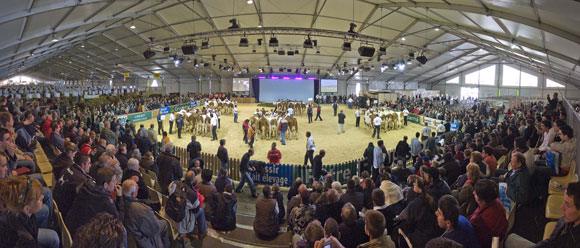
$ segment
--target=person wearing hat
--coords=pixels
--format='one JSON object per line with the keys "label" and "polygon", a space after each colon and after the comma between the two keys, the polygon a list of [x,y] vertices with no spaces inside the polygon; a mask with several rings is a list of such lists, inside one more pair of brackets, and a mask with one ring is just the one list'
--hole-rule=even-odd
{"label": "person wearing hat", "polygon": [[431,167],[424,171],[426,172],[423,175],[426,185],[426,193],[432,196],[435,203],[437,203],[439,199],[443,196],[451,193],[450,188],[446,182],[440,178],[438,168],[434,167]]}

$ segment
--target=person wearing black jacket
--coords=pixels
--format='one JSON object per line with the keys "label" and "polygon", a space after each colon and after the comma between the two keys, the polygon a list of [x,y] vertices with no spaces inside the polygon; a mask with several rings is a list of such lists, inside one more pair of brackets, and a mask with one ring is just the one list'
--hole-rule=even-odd
{"label": "person wearing black jacket", "polygon": [[228,176],[228,170],[224,169],[220,169],[219,174],[214,183],[215,186],[218,193],[222,193],[227,185],[231,185],[233,189],[234,186],[234,184],[233,182]]}
{"label": "person wearing black jacket", "polygon": [[356,190],[355,184],[354,180],[350,179],[347,182],[347,190],[340,198],[340,202],[343,204],[349,202],[354,206],[357,211],[357,212],[362,210],[364,203],[364,195],[363,193]]}
{"label": "person wearing black jacket", "polygon": [[242,178],[235,190],[237,193],[241,193],[241,191],[245,183],[248,182],[253,197],[257,197],[258,196],[252,179],[249,174],[250,171],[254,171],[255,169],[254,167],[250,167],[250,158],[254,153],[254,152],[253,148],[250,148],[247,153],[244,154],[241,160],[240,165],[240,171],[242,175]]}
{"label": "person wearing black jacket", "polygon": [[288,192],[287,197],[288,202],[295,196],[298,194],[298,189],[302,183],[302,179],[299,177],[298,176],[295,180],[295,182],[291,187]]}
{"label": "person wearing black jacket", "polygon": [[312,167],[313,175],[313,179],[317,181],[321,182],[323,181],[322,174],[322,165],[323,167],[322,159],[324,158],[325,154],[325,150],[321,149],[318,155],[316,157],[315,155],[314,162]]}
{"label": "person wearing black jacket", "polygon": [[158,180],[160,185],[162,189],[162,193],[168,194],[168,187],[170,183],[174,181],[179,180],[183,177],[183,170],[179,162],[179,158],[172,154],[174,149],[173,143],[170,142],[165,145],[165,151],[160,154],[157,160],[157,164],[159,168]]}
{"label": "person wearing black jacket", "polygon": [[141,129],[140,128],[137,132],[137,136],[135,138],[135,143],[137,146],[139,150],[141,155],[143,155],[148,152],[151,152],[151,149],[152,145],[148,137],[142,133]]}
{"label": "person wearing black jacket", "polygon": [[127,169],[124,171],[122,179],[123,182],[128,179],[135,178],[139,179],[137,180],[138,190],[136,199],[145,200],[149,199],[149,194],[147,186],[141,174],[140,169],[139,161],[134,158],[132,158],[128,160],[127,165]]}
{"label": "person wearing black jacket", "polygon": [[126,129],[124,133],[119,137],[119,141],[125,144],[128,149],[130,149],[135,143],[135,141],[132,134],[132,129]]}
{"label": "person wearing black jacket", "polygon": [[219,193],[216,199],[215,208],[215,214],[211,223],[214,230],[226,232],[236,229],[236,214],[234,210],[237,203],[237,198],[233,192],[233,188],[230,183],[225,186],[224,191]]}
{"label": "person wearing black jacket", "polygon": [[64,152],[59,155],[52,163],[53,167],[53,173],[55,177],[56,178],[60,178],[63,172],[74,164],[73,159],[78,151],[78,148],[74,143],[70,142],[66,142],[64,145]]}
{"label": "person wearing black jacket", "polygon": [[91,166],[91,161],[89,155],[82,154],[78,156],[75,163],[67,169],[63,171],[62,176],[57,181],[53,191],[53,198],[58,205],[59,209],[63,216],[66,216],[74,202],[77,195],[77,190],[86,182],[95,185],[94,179],[88,174]]}
{"label": "person wearing black jacket", "polygon": [[[196,141],[196,136],[194,135],[191,136],[191,141],[187,146],[187,151],[189,155],[189,165],[191,168],[193,160],[200,158],[200,153],[202,149],[202,148],[200,143]],[[200,166],[203,168],[203,165]],[[202,163],[201,160],[200,163]]]}
{"label": "person wearing black jacket", "polygon": [[370,168],[371,168],[373,164],[374,154],[374,147],[373,142],[369,142],[369,143],[363,154],[363,156],[365,159],[365,160],[361,162],[360,171],[361,169],[360,173],[362,173],[362,171],[368,171],[370,174]]}
{"label": "person wearing black jacket", "polygon": [[399,141],[399,142],[396,147],[395,154],[395,158],[396,156],[397,160],[402,160],[404,165],[405,164],[406,164],[407,159],[411,156],[410,151],[411,150],[409,145],[407,141],[409,137],[405,136],[404,136],[403,140]]}
{"label": "person wearing black jacket", "polygon": [[221,166],[220,168],[223,168],[228,169],[228,166],[229,158],[227,149],[225,147],[226,141],[225,139],[221,139],[220,141],[220,145],[219,147],[216,155],[219,160],[220,158]]}
{"label": "person wearing black jacket", "polygon": [[[74,236],[78,228],[88,223],[95,216],[99,213],[104,212],[109,213],[119,220],[123,220],[124,211],[121,186],[116,184],[118,179],[113,169],[107,167],[103,167],[99,169],[95,178],[96,184],[94,186],[88,183],[83,184],[79,191],[75,200],[65,219],[65,222],[72,236]],[[116,192],[116,200],[113,200],[110,192]]]}
{"label": "person wearing black jacket", "polygon": [[280,187],[278,184],[274,184],[272,187],[272,199],[275,199],[277,202],[279,208],[278,219],[280,224],[286,223],[285,222],[285,212],[286,214],[285,208],[283,202],[283,195],[280,191]]}
{"label": "person wearing black jacket", "polygon": [[334,218],[338,222],[342,222],[341,214],[341,210],[343,203],[339,201],[339,196],[337,191],[333,189],[330,189],[326,192],[327,202],[317,204],[316,209],[316,217],[322,224],[329,218]]}

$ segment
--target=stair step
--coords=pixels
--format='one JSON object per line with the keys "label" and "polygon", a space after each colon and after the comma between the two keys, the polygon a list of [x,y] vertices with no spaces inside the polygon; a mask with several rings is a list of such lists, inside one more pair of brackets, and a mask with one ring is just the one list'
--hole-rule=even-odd
{"label": "stair step", "polygon": [[238,244],[242,244],[249,245],[248,247],[266,247],[270,248],[279,247],[286,247],[290,246],[292,234],[289,232],[281,232],[274,240],[268,241],[257,238],[253,230],[252,226],[237,224],[237,228],[231,232],[227,233],[216,232],[216,231],[208,227],[208,237],[210,236],[215,239],[217,239],[221,242],[231,241],[230,244],[234,245]]}

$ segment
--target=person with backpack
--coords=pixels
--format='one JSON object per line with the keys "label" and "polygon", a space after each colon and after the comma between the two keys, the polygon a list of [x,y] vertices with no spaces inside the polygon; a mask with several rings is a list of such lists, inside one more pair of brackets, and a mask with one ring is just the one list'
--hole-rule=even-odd
{"label": "person with backpack", "polygon": [[207,225],[203,208],[204,198],[195,188],[196,180],[194,171],[187,171],[184,181],[174,181],[169,186],[169,198],[165,207],[165,211],[167,216],[177,223],[177,229],[180,235],[192,233],[195,229],[196,221],[199,226],[199,234],[198,238],[207,235]]}

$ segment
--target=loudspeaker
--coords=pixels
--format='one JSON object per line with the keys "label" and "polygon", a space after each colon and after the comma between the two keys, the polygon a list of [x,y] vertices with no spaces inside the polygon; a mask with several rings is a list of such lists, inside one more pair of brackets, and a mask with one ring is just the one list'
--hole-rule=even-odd
{"label": "loudspeaker", "polygon": [[426,64],[428,60],[426,56],[422,55],[420,56],[419,56],[415,59],[422,64]]}
{"label": "loudspeaker", "polygon": [[360,56],[367,57],[371,57],[373,56],[375,52],[375,48],[374,47],[370,47],[362,46],[358,48],[358,52]]}
{"label": "loudspeaker", "polygon": [[143,56],[147,59],[149,59],[155,56],[156,54],[155,52],[150,50],[146,50],[143,54]]}
{"label": "loudspeaker", "polygon": [[192,55],[197,54],[198,49],[197,46],[193,45],[183,45],[181,48],[184,55]]}

